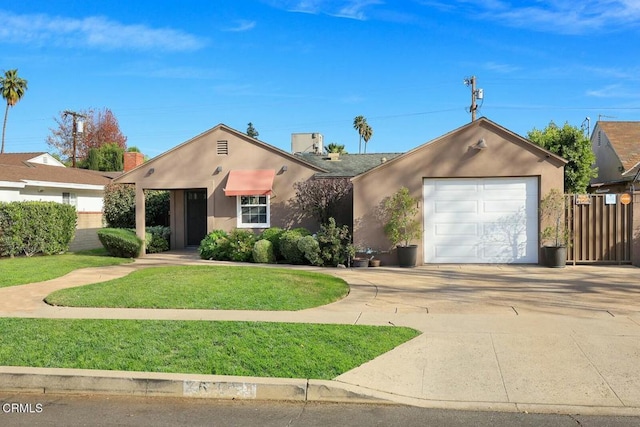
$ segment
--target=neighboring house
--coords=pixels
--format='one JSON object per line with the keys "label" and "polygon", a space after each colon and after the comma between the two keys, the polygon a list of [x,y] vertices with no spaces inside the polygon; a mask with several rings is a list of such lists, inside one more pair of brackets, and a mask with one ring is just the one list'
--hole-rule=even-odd
{"label": "neighboring house", "polygon": [[[247,228],[257,230],[271,226],[290,227],[316,227],[291,207],[295,196],[294,183],[317,177],[352,178],[353,198],[348,208],[353,216],[354,242],[358,247],[384,251],[390,249],[381,222],[376,213],[381,202],[404,185],[419,199],[425,233],[420,244],[421,260],[426,263],[501,262],[538,263],[539,231],[538,202],[552,188],[562,188],[565,160],[494,123],[484,117],[404,154],[393,153],[340,156],[338,160],[311,153],[291,154],[221,124],[174,148],[117,178],[113,182],[136,184],[136,228],[138,236],[144,236],[144,190],[170,190],[172,249],[196,246],[207,233],[215,229]],[[385,255],[388,263],[395,263],[395,253]]]}
{"label": "neighboring house", "polygon": [[100,247],[101,245],[97,238],[96,230],[102,227],[102,213],[104,188],[112,179],[99,172],[68,168],[47,153],[2,153],[0,157],[0,201],[4,202],[23,201],[50,201],[67,204],[74,205],[78,213],[78,221],[75,240],[70,244],[70,250],[76,250]]}
{"label": "neighboring house", "polygon": [[639,180],[640,168],[640,121],[598,121],[591,136],[592,149],[596,157],[596,166],[598,170],[598,176],[591,181],[591,187],[598,193],[621,193],[640,188]]}

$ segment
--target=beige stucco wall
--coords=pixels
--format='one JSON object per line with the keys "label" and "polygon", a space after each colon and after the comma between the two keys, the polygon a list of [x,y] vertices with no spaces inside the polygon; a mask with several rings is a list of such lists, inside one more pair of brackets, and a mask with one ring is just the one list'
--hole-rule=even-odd
{"label": "beige stucco wall", "polygon": [[[276,171],[271,199],[271,225],[283,227],[298,223],[293,211],[289,207],[289,202],[295,195],[293,183],[307,180],[319,170],[274,147],[251,138],[225,126],[220,125],[194,138],[159,156],[119,178],[114,182],[135,184],[137,193],[147,189],[172,190],[170,205],[171,212],[172,244],[173,248],[182,248],[185,244],[184,189],[207,189],[207,230],[222,229],[229,231],[236,227],[236,197],[225,197],[224,190],[230,170],[271,169]],[[228,154],[218,154],[218,141],[227,141]],[[215,172],[218,166],[222,168],[221,172]],[[287,167],[287,171],[282,171],[283,166]]]}
{"label": "beige stucco wall", "polygon": [[[409,152],[353,179],[354,189],[354,242],[357,247],[381,250],[390,250],[390,243],[384,233],[378,208],[386,197],[390,196],[403,186],[407,187],[412,195],[422,200],[424,178],[519,177],[539,177],[539,190],[542,196],[555,187],[562,191],[564,162],[556,156],[529,143],[520,137],[504,129],[485,119],[479,120]],[[396,264],[397,260],[394,252],[379,257],[385,262]],[[487,148],[482,151],[469,148],[481,139],[485,140]],[[419,250],[418,255],[418,262],[423,259],[423,240],[417,242]]]}

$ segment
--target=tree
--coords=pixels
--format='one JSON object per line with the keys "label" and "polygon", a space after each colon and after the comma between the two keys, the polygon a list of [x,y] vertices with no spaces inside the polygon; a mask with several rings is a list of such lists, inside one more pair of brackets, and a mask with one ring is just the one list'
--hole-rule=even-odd
{"label": "tree", "polygon": [[597,176],[597,168],[593,167],[595,160],[595,156],[592,150],[590,140],[584,134],[580,128],[576,126],[572,126],[567,123],[560,129],[552,120],[547,127],[542,131],[535,128],[528,133],[527,137],[534,143],[562,157],[568,161],[564,170],[564,189],[565,193],[585,193],[591,179]]}
{"label": "tree", "polygon": [[328,153],[332,153],[347,154],[347,150],[346,152],[345,147],[343,144],[331,143],[329,144],[328,144],[326,148]]}
{"label": "tree", "polygon": [[247,129],[246,134],[252,138],[257,139],[257,138],[259,135],[258,131],[255,129],[251,121],[250,123],[249,121]]}
{"label": "tree", "polygon": [[354,129],[358,131],[359,137],[359,153],[362,153],[361,147],[363,139],[365,142],[365,147],[364,151],[366,154],[366,145],[372,136],[373,134],[373,130],[366,120],[363,116],[356,116],[353,123]]}
{"label": "tree", "polygon": [[5,138],[6,126],[9,109],[10,107],[14,107],[23,97],[27,89],[27,80],[20,78],[17,73],[17,69],[5,71],[4,77],[0,77],[0,90],[2,98],[6,100],[6,107],[3,125],[2,138],[0,153],[4,153],[5,145]]}
{"label": "tree", "polygon": [[296,192],[295,203],[301,212],[308,212],[317,220],[319,224],[324,224],[328,222],[329,218],[338,216],[338,209],[343,200],[350,192],[352,188],[352,184],[350,178],[316,178],[305,181],[295,182],[293,185]]}
{"label": "tree", "polygon": [[123,156],[124,150],[115,143],[107,143],[98,148],[90,147],[86,160],[82,163],[80,167],[92,170],[107,171],[123,171]]}
{"label": "tree", "polygon": [[[100,110],[91,109],[82,111],[81,114],[86,117],[83,128],[85,128],[81,138],[77,138],[76,157],[82,159],[88,158],[90,148],[99,148],[108,143],[113,143],[124,150],[126,149],[126,145],[127,137],[122,134],[117,119],[110,109],[106,108]],[[71,117],[61,112],[59,118],[54,118],[58,126],[57,129],[50,129],[51,133],[47,138],[46,142],[51,147],[59,151],[62,156],[69,158],[73,157],[73,122]]]}

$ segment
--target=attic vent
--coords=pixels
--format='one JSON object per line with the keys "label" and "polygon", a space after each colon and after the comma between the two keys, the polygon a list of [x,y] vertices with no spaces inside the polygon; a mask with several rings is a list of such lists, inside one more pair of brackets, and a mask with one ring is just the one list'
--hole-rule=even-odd
{"label": "attic vent", "polygon": [[228,141],[224,140],[220,140],[222,141],[217,141],[217,154],[220,155],[227,155],[229,154],[228,149]]}
{"label": "attic vent", "polygon": [[44,157],[42,158],[43,164],[47,164],[48,162],[48,158],[46,157]]}

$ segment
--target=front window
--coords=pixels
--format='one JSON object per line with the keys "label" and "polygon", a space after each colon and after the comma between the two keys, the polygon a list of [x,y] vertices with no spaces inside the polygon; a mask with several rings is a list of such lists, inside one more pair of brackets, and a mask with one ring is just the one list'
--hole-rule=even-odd
{"label": "front window", "polygon": [[73,193],[63,192],[62,194],[63,204],[71,205],[75,207],[77,207],[77,198],[75,193]]}
{"label": "front window", "polygon": [[270,227],[270,219],[269,196],[263,195],[253,195],[249,196],[237,196],[238,211],[237,228],[266,228]]}

